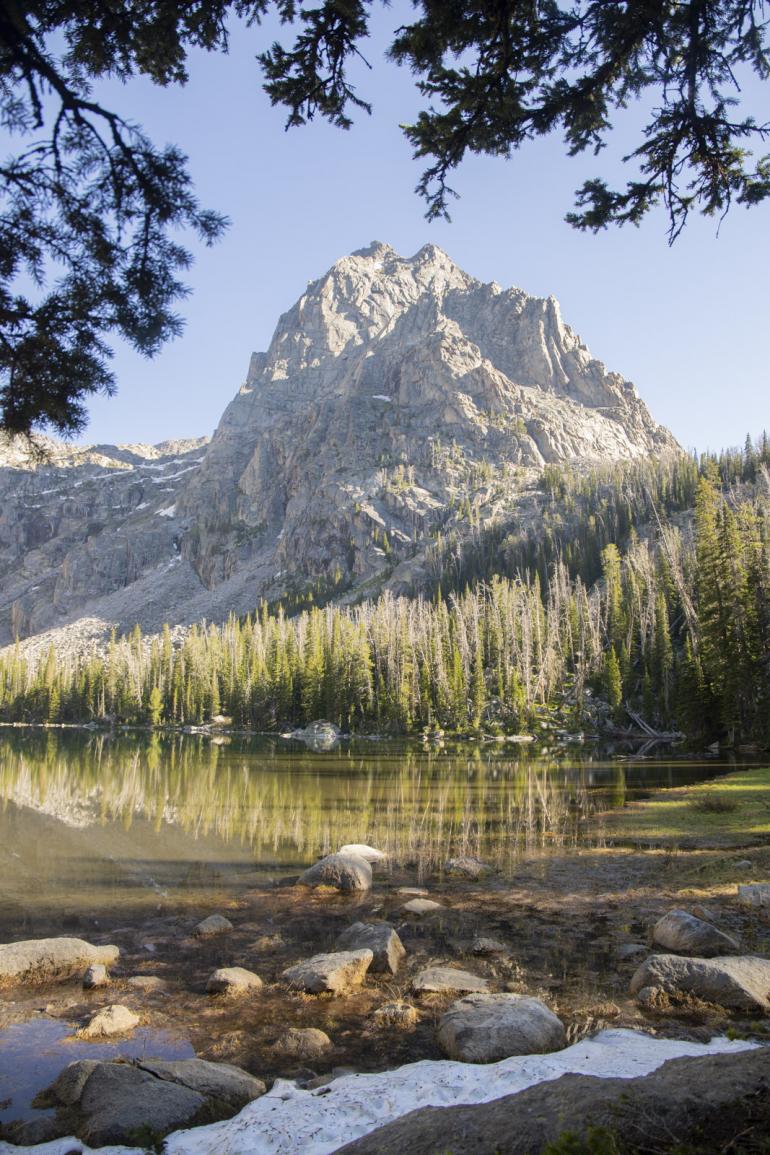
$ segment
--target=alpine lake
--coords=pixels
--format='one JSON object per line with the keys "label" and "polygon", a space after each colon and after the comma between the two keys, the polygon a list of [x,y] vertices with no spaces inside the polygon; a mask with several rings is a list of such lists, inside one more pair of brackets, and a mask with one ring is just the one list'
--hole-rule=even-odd
{"label": "alpine lake", "polygon": [[[646,951],[652,924],[672,907],[705,904],[752,952],[770,954],[770,924],[735,903],[736,885],[770,875],[770,773],[753,757],[688,757],[663,744],[646,748],[569,743],[518,745],[506,741],[400,742],[360,738],[315,750],[300,741],[235,734],[117,732],[13,727],[0,731],[0,942],[62,935],[120,947],[109,988],[86,991],[78,981],[0,991],[0,1125],[38,1117],[32,1098],[69,1062],[84,1055],[197,1056],[239,1064],[268,1082],[277,1077],[321,1077],[337,1069],[375,1070],[440,1055],[435,1039],[435,1021],[449,1001],[445,995],[412,996],[410,981],[429,962],[460,966],[488,979],[492,989],[536,993],[561,1014],[572,1041],[607,1024],[705,1040],[721,1030],[762,1034],[762,1025],[706,1006],[641,1009],[628,994],[629,977]],[[395,926],[408,954],[397,975],[377,976],[346,997],[302,995],[288,989],[281,972],[302,959],[329,949],[351,922],[383,920]],[[346,894],[293,885],[302,870],[343,844],[364,842],[388,854],[369,892]],[[93,1010],[116,1001],[138,1013],[142,1026],[127,1040],[89,1048],[75,1033]],[[206,994],[206,978],[221,966],[243,966],[261,975],[263,989],[244,1000],[219,999]],[[286,1026],[322,1028],[333,1047],[312,1066],[283,1055],[275,1042]],[[724,792],[730,782],[757,771],[764,827],[751,829],[757,794],[742,826]],[[376,1009],[396,998],[416,1005],[419,1020],[409,1028],[377,1025]],[[405,912],[403,888],[424,888],[441,907],[422,919]],[[211,913],[227,916],[233,931],[210,939],[195,937],[194,927]],[[478,878],[446,869],[456,858],[477,859],[488,867]],[[472,949],[480,935],[502,944],[504,951],[484,957]],[[127,984],[132,975],[162,979],[153,990]],[[704,796],[724,800],[697,821]],[[661,824],[645,810],[660,804]]]}

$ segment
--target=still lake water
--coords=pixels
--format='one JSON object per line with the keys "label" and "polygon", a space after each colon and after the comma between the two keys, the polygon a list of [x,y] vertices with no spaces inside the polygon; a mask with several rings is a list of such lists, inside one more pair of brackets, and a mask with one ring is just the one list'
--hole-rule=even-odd
{"label": "still lake water", "polygon": [[388,851],[394,863],[414,865],[418,880],[455,854],[478,855],[510,875],[522,854],[550,855],[571,847],[602,843],[602,813],[650,790],[706,780],[735,766],[661,756],[645,759],[609,757],[586,746],[550,753],[495,743],[457,743],[445,748],[359,740],[326,752],[313,752],[296,742],[248,737],[216,738],[200,735],[99,734],[81,731],[12,729],[0,734],[0,940],[112,925],[162,909],[216,904],[262,882],[292,874],[345,842],[365,841]]}

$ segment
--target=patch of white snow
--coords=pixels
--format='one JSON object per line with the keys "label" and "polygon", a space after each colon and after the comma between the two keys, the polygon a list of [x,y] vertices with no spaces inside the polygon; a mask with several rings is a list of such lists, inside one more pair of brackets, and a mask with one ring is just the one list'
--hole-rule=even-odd
{"label": "patch of white snow", "polygon": [[156,516],[162,516],[172,518],[176,516],[176,505],[175,503],[171,505],[160,510],[156,511]]}
{"label": "patch of white snow", "polygon": [[[521,1056],[486,1065],[427,1060],[382,1073],[343,1076],[322,1088],[306,1091],[285,1080],[277,1080],[270,1092],[248,1105],[232,1119],[202,1127],[175,1132],[166,1139],[165,1150],[168,1155],[328,1155],[340,1147],[413,1110],[429,1106],[447,1106],[488,1102],[569,1073],[588,1074],[599,1077],[632,1078],[649,1074],[671,1058],[743,1051],[757,1044],[717,1037],[707,1044],[656,1038],[629,1030],[606,1030],[559,1052],[543,1055]],[[14,1155],[23,1150],[40,1155],[69,1155],[75,1145],[82,1155],[97,1155],[86,1146],[68,1137],[34,1147],[15,1147],[0,1141],[0,1155]],[[98,1155],[140,1155],[139,1148],[118,1147],[100,1148]]]}

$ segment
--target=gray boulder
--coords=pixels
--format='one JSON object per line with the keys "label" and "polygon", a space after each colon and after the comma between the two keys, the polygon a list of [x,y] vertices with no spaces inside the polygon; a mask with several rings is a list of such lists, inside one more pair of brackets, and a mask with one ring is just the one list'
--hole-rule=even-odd
{"label": "gray boulder", "polygon": [[236,1066],[225,1063],[215,1063],[197,1059],[163,1061],[157,1060],[143,1060],[137,1065],[159,1079],[186,1087],[202,1095],[211,1103],[223,1105],[233,1112],[239,1111],[248,1103],[264,1094],[266,1087],[262,1081]]}
{"label": "gray boulder", "polygon": [[491,867],[477,858],[470,856],[459,856],[449,859],[445,864],[445,871],[449,874],[475,880],[491,873]]}
{"label": "gray boulder", "polygon": [[280,1036],[275,1045],[275,1049],[288,1057],[304,1061],[314,1061],[322,1057],[332,1046],[331,1040],[325,1032],[316,1028],[289,1028]]}
{"label": "gray boulder", "polygon": [[413,981],[412,988],[416,993],[462,992],[486,992],[488,988],[488,981],[474,974],[447,966],[437,966],[427,968],[419,973]]}
{"label": "gray boulder", "polygon": [[78,1138],[94,1146],[156,1142],[171,1131],[200,1122],[228,1117],[265,1092],[265,1084],[239,1068],[193,1059],[174,1061],[105,1061],[82,1060],[70,1064],[36,1102],[36,1106],[58,1108],[60,1122],[59,1133],[76,1134]]}
{"label": "gray boulder", "polygon": [[231,997],[262,989],[263,984],[261,978],[255,973],[241,967],[228,967],[215,970],[208,979],[206,989],[209,994],[221,994]]}
{"label": "gray boulder", "polygon": [[[58,1101],[67,1106],[66,1117],[70,1134],[75,1133],[78,1138],[95,1147],[123,1143],[132,1144],[140,1138],[145,1142],[158,1140],[172,1131],[196,1122],[206,1106],[206,1099],[202,1094],[183,1086],[161,1080],[131,1063],[97,1063],[90,1072],[78,1072],[82,1085],[76,1099],[72,1098],[71,1082],[67,1084],[66,1097]],[[58,1079],[45,1097],[56,1106]]]}
{"label": "gray boulder", "polygon": [[167,981],[158,976],[146,975],[137,975],[129,977],[126,981],[126,984],[133,989],[146,994],[152,994],[165,992],[168,986]]}
{"label": "gray boulder", "polygon": [[442,904],[430,899],[417,897],[402,905],[402,910],[407,913],[421,916],[445,909]]}
{"label": "gray boulder", "polygon": [[225,917],[218,914],[213,914],[200,922],[194,929],[193,933],[196,937],[205,938],[216,936],[233,930],[233,924]]}
{"label": "gray boulder", "polygon": [[733,953],[740,949],[739,944],[735,939],[719,930],[711,923],[696,917],[682,910],[672,910],[657,922],[653,930],[653,942],[665,950],[704,958]]}
{"label": "gray boulder", "polygon": [[371,889],[372,881],[372,866],[363,858],[357,855],[340,853],[327,856],[303,872],[298,879],[298,884],[310,887],[328,886],[343,891],[365,891]]}
{"label": "gray boulder", "polygon": [[291,987],[310,993],[332,992],[341,993],[361,985],[373,960],[373,953],[369,948],[351,951],[337,952],[316,955],[285,970],[283,976]]}
{"label": "gray boulder", "polygon": [[752,956],[744,956],[708,959],[688,958],[667,954],[657,954],[643,962],[631,978],[630,991],[634,996],[646,988],[656,988],[670,994],[679,992],[691,994],[705,1001],[738,1010],[770,1010],[770,960]]}
{"label": "gray boulder", "polygon": [[88,1022],[78,1033],[79,1037],[86,1039],[99,1039],[128,1033],[141,1022],[139,1016],[123,1005],[119,1004],[113,1004],[99,1010],[90,1018]]}
{"label": "gray boulder", "polygon": [[83,974],[91,964],[112,965],[118,961],[119,951],[116,946],[94,946],[80,939],[64,937],[22,941],[0,945],[0,987],[19,982],[35,983],[66,979]]}
{"label": "gray boulder", "polygon": [[340,934],[335,945],[338,950],[351,950],[370,949],[373,954],[373,960],[369,969],[373,973],[396,974],[406,951],[395,929],[388,923],[373,924],[357,922]]}
{"label": "gray boulder", "polygon": [[448,1058],[465,1062],[482,1063],[495,1062],[514,1055],[537,1054],[561,1049],[567,1044],[563,1025],[557,1016],[538,999],[516,994],[473,994],[454,1003],[441,1019],[438,1030],[438,1041]]}

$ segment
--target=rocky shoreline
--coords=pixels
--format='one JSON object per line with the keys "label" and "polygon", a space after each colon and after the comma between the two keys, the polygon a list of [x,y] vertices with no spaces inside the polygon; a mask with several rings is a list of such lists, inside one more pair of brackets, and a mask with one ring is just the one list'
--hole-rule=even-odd
{"label": "rocky shoreline", "polygon": [[476,859],[457,857],[429,880],[389,861],[377,849],[356,843],[315,863],[299,876],[247,892],[226,909],[193,921],[187,913],[105,932],[109,943],[57,938],[0,946],[0,986],[5,987],[0,1026],[27,1021],[45,1002],[45,1015],[71,1023],[73,1038],[108,1040],[129,1037],[139,1023],[177,1033],[192,1042],[195,1060],[75,1061],[42,1097],[40,1118],[4,1125],[0,1139],[26,1144],[74,1134],[82,1141],[132,1144],[138,1137],[153,1142],[177,1128],[224,1118],[286,1082],[308,1094],[338,1084],[352,1072],[407,1070],[414,1061],[485,1068],[528,1054],[542,1062],[595,1035],[638,1032],[652,1051],[665,1039],[697,1047],[726,1032],[733,1037],[767,1039],[765,1014],[770,1008],[770,891],[763,884],[693,886],[693,862],[702,874],[711,851],[694,851],[671,864],[663,853],[578,851],[544,873],[537,859],[523,862],[514,880],[502,878]]}

